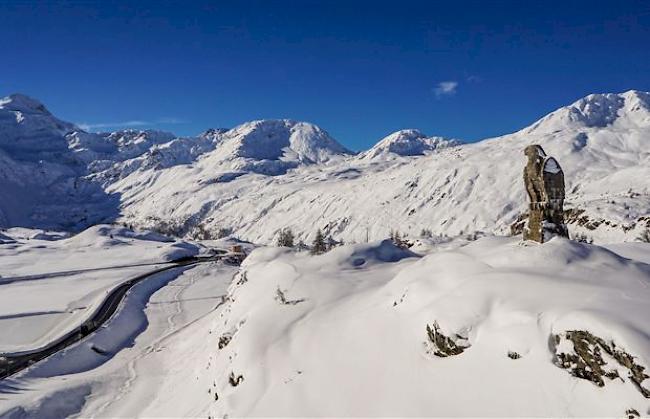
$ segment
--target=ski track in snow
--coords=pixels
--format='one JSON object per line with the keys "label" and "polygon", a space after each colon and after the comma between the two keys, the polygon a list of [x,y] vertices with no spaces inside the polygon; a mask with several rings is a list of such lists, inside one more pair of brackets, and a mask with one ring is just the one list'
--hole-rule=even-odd
{"label": "ski track in snow", "polygon": [[[215,297],[222,299],[213,309],[186,323],[178,325],[175,319],[183,313],[181,298],[185,291],[194,285],[196,281],[196,277],[190,274],[187,279],[182,275],[162,288],[156,295],[159,298],[171,297],[171,303],[161,304],[162,303],[149,304],[147,307],[147,317],[156,318],[165,317],[165,322],[167,325],[164,331],[144,348],[138,350],[138,354],[130,359],[126,365],[128,375],[123,384],[119,388],[116,395],[111,397],[108,401],[93,412],[93,415],[100,416],[112,406],[118,403],[131,392],[133,384],[141,374],[138,374],[138,365],[142,358],[146,357],[161,350],[162,346],[166,341],[210,314],[219,308],[223,303],[223,299],[227,295],[225,294]],[[171,308],[170,312],[166,312],[167,307]]]}

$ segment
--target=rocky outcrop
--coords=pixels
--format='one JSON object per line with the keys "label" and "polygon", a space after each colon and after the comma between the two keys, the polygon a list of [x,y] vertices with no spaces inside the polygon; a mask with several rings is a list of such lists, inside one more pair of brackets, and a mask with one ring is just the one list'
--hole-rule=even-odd
{"label": "rocky outcrop", "polygon": [[650,398],[650,389],[644,386],[643,382],[650,377],[645,372],[645,367],[639,364],[637,358],[617,346],[613,341],[609,342],[587,331],[575,330],[551,336],[551,347],[554,353],[554,362],[558,366],[569,371],[573,376],[590,381],[600,387],[606,386],[604,378],[611,380],[618,379],[625,383],[625,378],[629,379],[640,393],[646,398]]}

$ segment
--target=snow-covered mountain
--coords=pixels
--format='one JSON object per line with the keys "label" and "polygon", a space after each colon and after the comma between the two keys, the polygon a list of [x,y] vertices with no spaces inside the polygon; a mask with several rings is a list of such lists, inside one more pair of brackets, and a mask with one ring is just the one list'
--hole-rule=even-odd
{"label": "snow-covered mountain", "polygon": [[[529,144],[541,144],[547,152],[557,158],[565,171],[568,188],[567,205],[572,232],[584,234],[599,241],[634,239],[647,224],[650,201],[650,155],[647,93],[631,91],[618,95],[593,95],[558,110],[527,128],[513,134],[476,143],[443,148],[434,153],[398,159],[343,159],[328,165],[302,166],[284,175],[272,177],[254,174],[220,177],[202,159],[194,166],[179,166],[163,172],[141,171],[111,185],[108,190],[122,195],[126,220],[154,227],[163,222],[166,228],[181,234],[191,234],[196,226],[215,232],[232,231],[244,238],[269,243],[280,228],[291,227],[304,239],[309,239],[315,228],[321,228],[338,238],[358,241],[386,236],[391,229],[398,229],[416,236],[423,228],[439,234],[456,234],[478,230],[507,233],[512,222],[526,210],[527,199],[523,189],[522,170],[526,160],[522,150]],[[622,104],[614,114],[601,111],[603,98]],[[577,115],[579,110],[581,118],[570,118],[565,115]]]}
{"label": "snow-covered mountain", "polygon": [[43,104],[27,96],[19,94],[15,94],[0,99],[0,149],[17,160],[34,161],[57,158],[62,154],[68,153],[68,146],[65,135],[75,130],[75,126],[57,119],[47,110]]}
{"label": "snow-covered mountain", "polygon": [[242,124],[222,134],[221,140],[218,148],[205,157],[206,165],[238,171],[252,172],[270,175],[284,174],[288,170],[306,164],[325,163],[335,158],[352,154],[327,134],[324,130],[312,124],[287,120],[259,120]]}
{"label": "snow-covered mountain", "polygon": [[136,157],[105,167],[95,167],[93,178],[99,180],[104,185],[125,177],[137,170],[142,171],[149,169],[156,170],[197,163],[208,173],[227,178],[239,176],[249,172],[270,175],[279,175],[299,166],[323,163],[352,154],[328,135],[325,131],[312,124],[287,120],[261,120],[245,123],[230,130],[222,129],[210,129],[196,137],[179,138],[173,139],[167,137],[167,142],[160,142],[142,150]]}
{"label": "snow-covered mountain", "polygon": [[462,144],[457,140],[449,139],[442,137],[428,137],[417,129],[405,129],[393,133],[385,137],[369,150],[361,154],[359,158],[374,158],[380,156],[392,155],[405,156],[416,156],[423,155],[428,152]]}
{"label": "snow-covered mountain", "polygon": [[507,234],[510,224],[525,212],[527,200],[523,186],[524,146],[538,143],[559,160],[566,174],[570,230],[603,241],[633,240],[650,222],[650,144],[650,94],[631,90],[621,94],[590,95],[552,113],[516,133],[471,144],[426,135],[412,129],[390,134],[370,150],[354,156],[316,125],[288,120],[262,120],[245,123],[232,129],[212,129],[196,137],[176,138],[166,133],[131,131],[103,134],[88,133],[55,118],[38,102],[16,94],[1,101],[0,157],[4,163],[0,171],[0,226],[24,225],[73,228],[101,221],[120,221],[182,235],[221,235],[229,232],[255,242],[271,242],[279,230],[290,226],[305,241],[320,227],[337,239],[358,241],[385,237],[392,228],[416,237],[423,228],[435,233],[453,235],[480,230]]}
{"label": "snow-covered mountain", "polygon": [[631,90],[620,94],[591,94],[577,101],[569,106],[563,107],[551,113],[538,121],[529,128],[526,132],[544,132],[548,133],[569,128],[577,129],[586,128],[603,128],[608,127],[622,129],[630,129],[647,128],[650,124],[650,93]]}
{"label": "snow-covered mountain", "polygon": [[77,223],[87,224],[95,222],[106,214],[112,212],[109,208],[111,200],[100,187],[83,179],[87,167],[82,158],[69,147],[68,135],[79,129],[72,124],[61,121],[52,115],[43,104],[24,95],[16,94],[0,99],[0,226],[31,226],[38,225],[55,226],[61,228],[73,228]]}
{"label": "snow-covered mountain", "polygon": [[76,229],[104,221],[114,220],[119,212],[119,197],[110,195],[89,174],[109,170],[118,163],[135,158],[157,146],[175,138],[173,134],[154,131],[141,131],[129,130],[98,134],[86,132],[73,124],[59,120],[39,101],[21,94],[14,94],[0,100],[0,226],[34,226],[51,228]]}

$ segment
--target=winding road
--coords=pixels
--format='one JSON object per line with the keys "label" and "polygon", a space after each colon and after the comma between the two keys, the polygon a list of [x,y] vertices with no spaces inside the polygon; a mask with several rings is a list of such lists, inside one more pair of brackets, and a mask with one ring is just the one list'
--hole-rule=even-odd
{"label": "winding road", "polygon": [[[238,265],[239,259],[225,252],[209,257],[189,257],[170,262],[167,266],[148,272],[127,280],[111,290],[94,314],[78,328],[71,331],[56,341],[36,351],[18,355],[0,356],[0,381],[68,347],[94,332],[113,316],[129,290],[135,285],[159,273],[201,263],[223,260]],[[23,280],[36,279],[38,278],[21,278]],[[20,280],[17,278],[10,278],[14,280]]]}

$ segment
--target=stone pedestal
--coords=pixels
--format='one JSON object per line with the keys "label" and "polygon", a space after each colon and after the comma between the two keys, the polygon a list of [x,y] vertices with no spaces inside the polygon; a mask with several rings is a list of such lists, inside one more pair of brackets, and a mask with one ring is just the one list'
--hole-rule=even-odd
{"label": "stone pedestal", "polygon": [[523,231],[523,236],[524,240],[530,240],[542,243],[554,236],[568,237],[568,231],[564,222],[563,210],[555,208],[544,208],[539,206],[529,205],[528,221]]}
{"label": "stone pedestal", "polygon": [[534,204],[529,205],[528,220],[527,224],[524,228],[523,233],[523,240],[531,240],[539,242],[543,242],[543,230],[542,226],[544,217],[543,216],[543,211],[540,209],[535,207]]}

